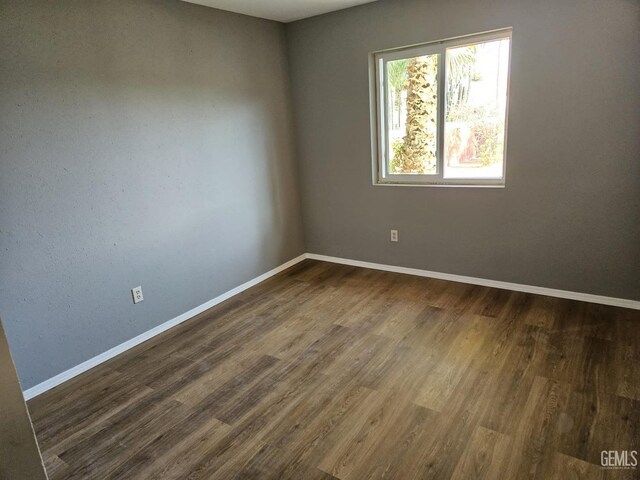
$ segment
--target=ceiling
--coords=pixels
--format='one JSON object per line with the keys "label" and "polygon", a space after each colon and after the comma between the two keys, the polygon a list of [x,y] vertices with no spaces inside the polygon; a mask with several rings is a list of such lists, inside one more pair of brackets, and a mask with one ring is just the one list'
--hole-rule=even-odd
{"label": "ceiling", "polygon": [[377,0],[182,0],[189,2],[238,13],[284,22],[289,22],[321,14],[371,2]]}

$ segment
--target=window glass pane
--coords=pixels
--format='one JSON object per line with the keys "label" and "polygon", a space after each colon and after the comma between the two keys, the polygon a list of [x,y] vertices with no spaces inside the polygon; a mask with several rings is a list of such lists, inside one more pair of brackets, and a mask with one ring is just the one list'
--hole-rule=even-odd
{"label": "window glass pane", "polygon": [[386,62],[387,105],[386,134],[388,158],[387,171],[391,174],[437,174],[436,148],[437,144],[437,107],[438,103],[437,84],[438,54],[434,54]]}
{"label": "window glass pane", "polygon": [[444,178],[503,178],[504,137],[509,55],[509,39],[503,39],[446,49],[446,69],[445,147]]}

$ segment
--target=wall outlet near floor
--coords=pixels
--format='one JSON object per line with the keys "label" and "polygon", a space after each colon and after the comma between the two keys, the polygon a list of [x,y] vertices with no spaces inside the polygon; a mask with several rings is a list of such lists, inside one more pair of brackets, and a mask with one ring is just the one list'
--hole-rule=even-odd
{"label": "wall outlet near floor", "polygon": [[134,304],[136,304],[143,301],[144,299],[141,286],[137,286],[139,287],[136,287],[131,290]]}
{"label": "wall outlet near floor", "polygon": [[394,229],[390,230],[390,238],[391,242],[398,242],[398,230],[392,230]]}

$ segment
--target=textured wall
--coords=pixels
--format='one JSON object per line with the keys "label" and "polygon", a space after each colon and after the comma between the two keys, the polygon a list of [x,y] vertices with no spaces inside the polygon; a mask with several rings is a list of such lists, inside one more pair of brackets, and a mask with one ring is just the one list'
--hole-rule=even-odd
{"label": "textured wall", "polygon": [[[307,251],[315,253],[616,297],[640,300],[640,130],[640,54],[639,3],[635,0],[428,0],[383,0],[375,3],[289,24],[287,34],[296,123]],[[493,189],[372,186],[368,94],[368,52],[513,26],[512,63],[506,189]],[[389,228],[399,228],[400,243],[389,243]]]}
{"label": "textured wall", "polygon": [[[26,389],[184,312],[304,252],[292,138],[284,27],[280,24],[171,0],[73,1],[14,1],[0,2],[0,308],[22,383]],[[142,284],[146,301],[133,306],[129,289]]]}

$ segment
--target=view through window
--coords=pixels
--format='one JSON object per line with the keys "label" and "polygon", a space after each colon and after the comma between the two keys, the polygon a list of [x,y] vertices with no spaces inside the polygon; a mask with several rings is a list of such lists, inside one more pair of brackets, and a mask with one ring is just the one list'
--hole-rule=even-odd
{"label": "view through window", "polygon": [[377,150],[377,183],[500,185],[504,183],[506,120],[510,47],[510,30],[402,49],[375,53],[376,76]]}

